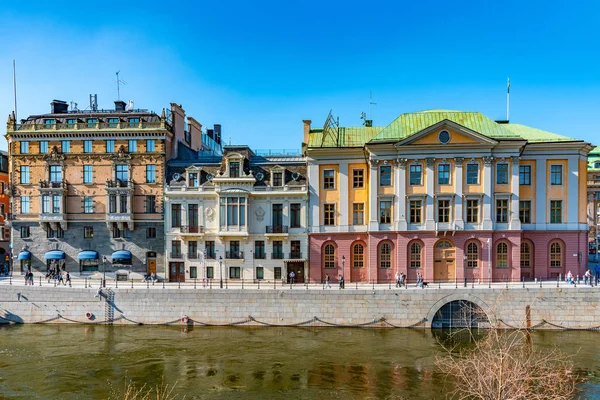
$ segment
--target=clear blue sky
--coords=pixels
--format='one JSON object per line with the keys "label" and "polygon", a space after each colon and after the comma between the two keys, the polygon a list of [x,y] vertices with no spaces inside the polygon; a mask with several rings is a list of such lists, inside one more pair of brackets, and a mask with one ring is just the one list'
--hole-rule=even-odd
{"label": "clear blue sky", "polygon": [[360,125],[360,111],[369,112],[369,91],[375,96],[372,116],[375,125],[387,125],[401,113],[436,108],[478,111],[496,119],[505,117],[506,79],[511,76],[511,121],[600,144],[597,120],[600,109],[600,37],[597,20],[600,4],[596,1],[421,1],[411,2],[245,1],[151,2],[70,2],[60,6],[48,1],[9,2],[0,9],[0,110],[4,119],[13,110],[12,59],[17,59],[19,117],[48,112],[52,98],[78,102],[81,109],[87,105],[89,93],[97,93],[100,107],[110,108],[116,98],[115,72],[121,69],[121,78],[129,83],[121,88],[121,98],[135,100],[135,106],[159,112],[171,102],[181,103],[186,112],[206,126],[221,122],[226,140],[256,148],[299,148],[302,138],[302,119],[313,119],[313,126],[322,126],[330,108],[344,126]]}

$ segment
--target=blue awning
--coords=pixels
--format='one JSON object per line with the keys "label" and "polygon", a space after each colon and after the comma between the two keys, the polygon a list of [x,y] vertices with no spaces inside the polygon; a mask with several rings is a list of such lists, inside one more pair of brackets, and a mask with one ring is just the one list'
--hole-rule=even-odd
{"label": "blue awning", "polygon": [[78,260],[97,260],[99,259],[99,255],[98,252],[94,251],[83,251],[79,253],[77,257]]}
{"label": "blue awning", "polygon": [[45,254],[44,257],[47,260],[61,260],[65,259],[65,254],[63,251],[57,250],[53,250],[55,251],[50,251]]}
{"label": "blue awning", "polygon": [[124,250],[120,250],[112,253],[112,262],[115,263],[115,262],[120,263],[128,263],[132,260],[132,255],[130,251]]}
{"label": "blue awning", "polygon": [[27,251],[22,251],[24,252],[20,252],[17,258],[19,259],[17,260],[31,260],[31,252]]}

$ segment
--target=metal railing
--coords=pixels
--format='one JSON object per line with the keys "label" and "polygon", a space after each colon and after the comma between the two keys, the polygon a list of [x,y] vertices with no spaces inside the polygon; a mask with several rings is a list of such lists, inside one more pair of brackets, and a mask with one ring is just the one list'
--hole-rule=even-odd
{"label": "metal railing", "polygon": [[177,252],[170,252],[169,255],[170,258],[173,259],[184,259],[185,257],[185,253]]}
{"label": "metal railing", "polygon": [[204,227],[202,226],[193,226],[183,225],[182,227],[181,225],[180,232],[183,233],[204,233]]}
{"label": "metal railing", "polygon": [[66,189],[66,183],[63,179],[63,181],[52,181],[40,180],[39,183],[39,187],[44,189],[48,188],[49,189],[55,189],[57,188],[62,189]]}
{"label": "metal railing", "polygon": [[275,260],[278,259],[284,259],[284,255],[283,252],[275,252],[271,253],[271,259]]}
{"label": "metal railing", "polygon": [[267,234],[282,233],[288,233],[288,226],[266,226],[266,232]]}
{"label": "metal railing", "polygon": [[302,259],[302,253],[298,251],[293,251],[295,252],[290,252],[289,257],[289,259]]}
{"label": "metal railing", "polygon": [[133,188],[133,181],[130,180],[126,181],[121,180],[117,179],[118,180],[107,180],[106,183],[106,188]]}
{"label": "metal railing", "polygon": [[244,254],[243,251],[226,251],[226,259],[242,259],[244,258]]}
{"label": "metal railing", "polygon": [[264,253],[254,253],[254,259],[266,259],[266,253],[262,252]]}

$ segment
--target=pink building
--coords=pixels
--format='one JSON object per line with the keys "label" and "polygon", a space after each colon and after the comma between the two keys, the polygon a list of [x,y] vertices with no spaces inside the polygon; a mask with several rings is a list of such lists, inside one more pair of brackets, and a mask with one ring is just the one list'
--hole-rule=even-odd
{"label": "pink building", "polygon": [[581,275],[587,266],[588,231],[586,207],[587,203],[587,155],[594,147],[585,142],[506,121],[494,121],[477,112],[433,110],[403,114],[386,127],[373,127],[370,120],[360,127],[338,127],[330,115],[323,129],[311,129],[311,121],[304,121],[304,150],[307,157],[310,191],[309,209],[310,282],[321,282],[328,275],[335,282],[342,274],[347,282],[386,282],[394,279],[396,273],[403,272],[413,281],[420,272],[428,282],[463,280],[515,280],[539,278],[553,279],[568,272]]}

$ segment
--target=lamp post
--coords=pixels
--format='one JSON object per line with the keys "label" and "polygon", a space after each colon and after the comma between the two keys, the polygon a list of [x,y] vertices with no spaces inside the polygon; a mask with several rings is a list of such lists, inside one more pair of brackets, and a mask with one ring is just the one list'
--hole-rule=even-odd
{"label": "lamp post", "polygon": [[468,257],[466,253],[463,256],[463,264],[464,282],[464,287],[467,287],[467,278],[466,274],[467,270],[467,263]]}
{"label": "lamp post", "polygon": [[342,266],[341,283],[341,288],[343,289],[345,285],[344,277],[345,261],[345,257],[343,254],[342,259]]}
{"label": "lamp post", "polygon": [[219,260],[220,274],[220,286],[221,290],[223,288],[223,284],[222,269],[222,256],[219,256]]}
{"label": "lamp post", "polygon": [[106,256],[103,256],[103,279],[102,286],[105,287],[106,287],[106,264],[107,260]]}
{"label": "lamp post", "polygon": [[491,282],[491,240],[489,237],[487,241],[488,249],[488,281]]}

